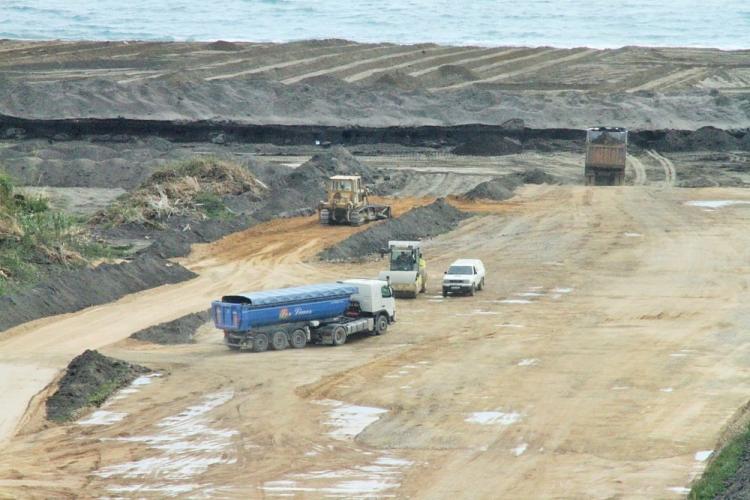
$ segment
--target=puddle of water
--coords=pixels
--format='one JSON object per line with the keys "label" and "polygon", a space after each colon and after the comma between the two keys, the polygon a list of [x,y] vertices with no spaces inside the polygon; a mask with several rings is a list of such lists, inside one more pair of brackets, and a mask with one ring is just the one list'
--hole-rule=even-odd
{"label": "puddle of water", "polygon": [[545,295],[545,294],[541,292],[532,291],[530,292],[515,293],[516,296],[527,297],[540,297]]}
{"label": "puddle of water", "polygon": [[574,289],[569,287],[558,287],[553,289],[553,292],[559,294],[567,294],[573,292]]}
{"label": "puddle of water", "polygon": [[322,470],[290,475],[287,479],[266,482],[260,487],[267,496],[303,495],[310,492],[314,496],[355,499],[393,497],[388,491],[400,487],[400,478],[406,470],[412,466],[413,462],[388,455],[384,455],[363,465],[340,470]]}
{"label": "puddle of water", "polygon": [[500,324],[494,325],[498,327],[509,328],[522,328],[526,327],[524,325],[507,323],[502,323],[504,324]]}
{"label": "puddle of water", "polygon": [[[209,426],[208,413],[230,401],[234,395],[232,389],[207,395],[199,404],[187,408],[179,414],[161,419],[156,425],[157,433],[152,435],[140,435],[115,438],[111,440],[146,444],[149,449],[159,451],[157,455],[129,462],[105,466],[92,474],[102,478],[121,477],[127,479],[148,477],[165,482],[165,484],[149,485],[123,485],[116,488],[134,488],[133,491],[154,491],[167,494],[184,494],[204,486],[185,481],[203,474],[211,465],[236,463],[236,458],[231,457],[232,441],[237,432],[229,429],[216,429]],[[149,488],[160,488],[155,491]]]}
{"label": "puddle of water", "polygon": [[612,390],[619,391],[623,390],[627,390],[631,387],[625,386],[616,386],[612,387]]}
{"label": "puddle of water", "polygon": [[704,451],[700,451],[695,453],[694,458],[696,461],[703,462],[707,460],[713,453],[713,451],[711,450],[708,450]]}
{"label": "puddle of water", "polygon": [[507,426],[516,423],[521,420],[521,414],[514,412],[508,412],[508,413],[496,411],[485,411],[481,412],[473,412],[470,416],[465,419],[466,422],[484,425],[493,425],[495,424]]}
{"label": "puddle of water", "polygon": [[723,208],[728,206],[737,205],[743,205],[750,204],[750,201],[740,200],[703,200],[699,201],[692,201],[686,202],[686,205],[691,206],[702,208],[715,209]]}
{"label": "puddle of water", "polygon": [[420,361],[416,363],[419,363],[417,364],[424,365],[428,365],[431,363],[428,361]]}
{"label": "puddle of water", "polygon": [[384,375],[384,378],[394,379],[397,378],[401,378],[400,375],[392,374],[387,374],[389,375]]}
{"label": "puddle of water", "polygon": [[684,357],[688,356],[688,354],[680,352],[676,353],[672,353],[668,355],[671,357]]}
{"label": "puddle of water", "polygon": [[639,233],[628,232],[624,233],[624,235],[625,237],[634,238],[642,237],[643,236]]}
{"label": "puddle of water", "polygon": [[531,300],[523,299],[507,299],[503,300],[500,300],[499,303],[508,304],[531,304],[532,302]]}
{"label": "puddle of water", "polygon": [[114,412],[103,410],[94,411],[94,412],[86,418],[78,421],[77,423],[84,426],[99,425],[110,425],[118,422],[124,419],[129,414],[118,412]]}
{"label": "puddle of water", "polygon": [[521,443],[516,447],[511,450],[511,451],[516,457],[520,456],[526,451],[528,447],[528,443]]}
{"label": "puddle of water", "polygon": [[330,406],[329,419],[323,423],[330,428],[328,435],[336,439],[346,440],[353,439],[367,427],[378,420],[387,410],[382,408],[348,405],[340,401],[330,400],[322,400],[315,403]]}
{"label": "puddle of water", "polygon": [[686,495],[690,493],[690,489],[685,487],[670,487],[669,486],[668,491],[679,494],[683,495]]}
{"label": "puddle of water", "polygon": [[517,366],[524,367],[529,366],[533,366],[538,364],[539,360],[535,358],[525,358],[527,359],[523,359],[518,362]]}
{"label": "puddle of water", "polygon": [[673,392],[673,388],[671,387],[664,387],[666,388],[661,388],[660,391],[664,393],[669,393]]}
{"label": "puddle of water", "polygon": [[170,497],[174,497],[192,492],[196,490],[211,487],[211,484],[202,484],[190,483],[192,484],[173,485],[165,484],[147,485],[143,484],[125,485],[114,485],[107,488],[108,491],[114,493],[156,493]]}
{"label": "puddle of water", "polygon": [[461,317],[488,315],[499,315],[500,313],[501,312],[493,311],[489,311],[477,309],[476,309],[469,313],[458,313],[454,315],[457,316],[461,316]]}

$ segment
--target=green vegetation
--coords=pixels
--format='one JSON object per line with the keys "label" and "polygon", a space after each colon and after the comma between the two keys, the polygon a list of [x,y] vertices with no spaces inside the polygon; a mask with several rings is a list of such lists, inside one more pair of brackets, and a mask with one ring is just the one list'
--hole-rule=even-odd
{"label": "green vegetation", "polygon": [[12,180],[6,175],[0,173],[0,295],[5,294],[18,287],[34,282],[53,266],[61,266],[65,267],[83,265],[90,259],[108,257],[112,257],[113,251],[91,240],[87,229],[75,218],[50,209],[46,199],[39,197],[27,197],[16,192]]}
{"label": "green vegetation", "polygon": [[244,168],[234,163],[210,157],[200,157],[171,164],[155,172],[137,189],[121,197],[106,210],[95,217],[95,222],[113,225],[132,223],[160,228],[164,226],[165,221],[174,216],[185,216],[199,218],[223,218],[231,216],[231,212],[225,207],[222,197],[228,195],[248,194],[256,200],[261,199],[267,189]]}
{"label": "green vegetation", "polygon": [[716,498],[720,494],[725,491],[727,483],[737,472],[741,464],[741,458],[744,451],[750,447],[750,429],[747,429],[743,432],[735,437],[726,444],[708,466],[701,477],[693,486],[689,495],[690,500],[707,500]]}

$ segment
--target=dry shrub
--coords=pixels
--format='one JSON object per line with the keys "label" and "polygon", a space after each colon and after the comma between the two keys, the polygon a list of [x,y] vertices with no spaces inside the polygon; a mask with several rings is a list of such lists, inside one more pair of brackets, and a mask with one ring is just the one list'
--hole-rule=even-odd
{"label": "dry shrub", "polygon": [[137,189],[119,199],[107,211],[96,216],[94,222],[155,224],[172,216],[201,214],[200,195],[208,194],[218,196],[243,194],[257,200],[265,196],[268,188],[241,166],[234,163],[209,157],[210,158],[197,158],[171,165],[154,173]]}

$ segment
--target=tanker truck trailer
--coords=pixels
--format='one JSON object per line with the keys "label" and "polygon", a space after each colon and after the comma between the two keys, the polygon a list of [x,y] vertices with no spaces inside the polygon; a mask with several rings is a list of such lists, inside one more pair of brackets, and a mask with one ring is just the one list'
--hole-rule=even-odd
{"label": "tanker truck trailer", "polygon": [[216,328],[223,330],[225,343],[230,349],[260,352],[268,349],[281,350],[287,347],[301,348],[310,343],[336,345],[344,344],[349,335],[362,332],[378,335],[385,333],[390,323],[395,322],[395,302],[392,289],[386,281],[369,279],[350,279],[337,282],[237,294],[225,296],[211,304],[211,315]]}

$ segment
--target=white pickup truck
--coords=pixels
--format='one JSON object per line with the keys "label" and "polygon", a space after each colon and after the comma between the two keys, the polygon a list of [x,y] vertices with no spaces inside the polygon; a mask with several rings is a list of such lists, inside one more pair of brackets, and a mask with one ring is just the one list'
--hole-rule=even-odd
{"label": "white pickup truck", "polygon": [[442,285],[442,295],[445,297],[451,294],[463,294],[474,295],[475,291],[484,289],[485,280],[485,269],[481,260],[475,259],[460,259],[453,262],[444,275]]}

